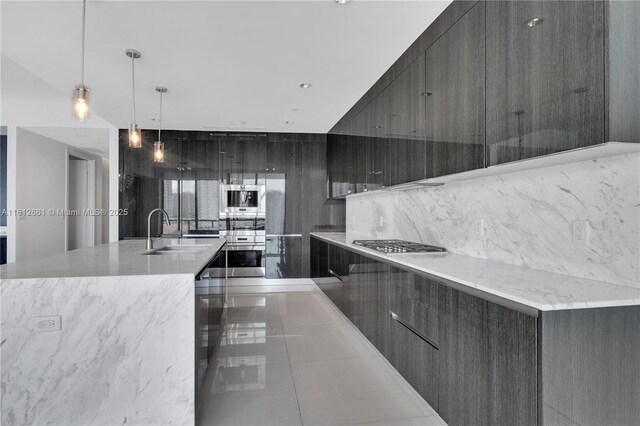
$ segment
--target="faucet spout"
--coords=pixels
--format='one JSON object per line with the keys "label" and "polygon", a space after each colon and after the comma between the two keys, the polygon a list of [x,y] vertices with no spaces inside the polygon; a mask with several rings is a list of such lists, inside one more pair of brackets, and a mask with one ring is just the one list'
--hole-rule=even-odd
{"label": "faucet spout", "polygon": [[169,216],[165,210],[160,208],[155,208],[149,213],[148,218],[148,228],[146,246],[146,250],[152,250],[153,248],[153,241],[151,238],[151,219],[154,213],[158,212],[162,213],[167,224],[168,225],[172,224],[171,223],[169,217]]}

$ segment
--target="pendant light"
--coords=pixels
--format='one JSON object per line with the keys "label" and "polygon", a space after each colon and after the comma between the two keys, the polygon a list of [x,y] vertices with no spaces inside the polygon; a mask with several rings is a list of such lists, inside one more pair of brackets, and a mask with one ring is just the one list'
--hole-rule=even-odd
{"label": "pendant light", "polygon": [[168,88],[159,86],[154,89],[160,94],[160,103],[158,123],[159,123],[158,130],[158,138],[154,145],[154,162],[159,163],[163,163],[165,158],[165,153],[164,144],[161,139],[162,119],[162,106],[163,94],[167,92]]}
{"label": "pendant light", "polygon": [[81,122],[86,120],[90,117],[89,98],[90,89],[85,84],[85,44],[86,32],[85,28],[86,20],[86,0],[83,0],[82,13],[81,63],[81,84],[76,86],[73,89],[72,102],[72,112],[75,118]]}
{"label": "pendant light", "polygon": [[142,141],[140,129],[136,121],[136,113],[135,90],[135,59],[141,58],[141,54],[139,51],[132,49],[127,49],[125,52],[127,56],[131,58],[132,68],[132,83],[133,117],[133,121],[129,123],[129,148],[141,148],[142,144]]}

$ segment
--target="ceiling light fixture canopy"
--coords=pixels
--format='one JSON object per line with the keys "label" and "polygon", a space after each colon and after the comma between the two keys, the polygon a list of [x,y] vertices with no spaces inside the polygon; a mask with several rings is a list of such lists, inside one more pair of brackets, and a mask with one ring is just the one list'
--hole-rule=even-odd
{"label": "ceiling light fixture canopy", "polygon": [[81,84],[74,87],[72,97],[72,113],[76,119],[82,122],[90,118],[90,110],[89,99],[90,89],[85,84],[85,50],[86,28],[86,0],[83,0],[82,11],[82,26],[81,49]]}
{"label": "ceiling light fixture canopy", "polygon": [[162,119],[163,94],[169,90],[165,87],[158,86],[154,89],[160,94],[160,104],[158,121],[159,125],[158,128],[158,138],[154,145],[154,162],[159,163],[164,163],[165,157],[165,149],[164,144],[161,139]]}
{"label": "ceiling light fixture canopy", "polygon": [[141,58],[141,53],[134,49],[128,49],[125,51],[125,55],[131,58],[132,70],[132,89],[133,111],[133,121],[129,123],[129,148],[141,148],[142,144],[142,139],[140,129],[136,121],[136,110],[135,87],[135,60]]}
{"label": "ceiling light fixture canopy", "polygon": [[312,85],[309,83],[301,83],[300,82],[299,87],[303,89],[307,89],[311,87]]}

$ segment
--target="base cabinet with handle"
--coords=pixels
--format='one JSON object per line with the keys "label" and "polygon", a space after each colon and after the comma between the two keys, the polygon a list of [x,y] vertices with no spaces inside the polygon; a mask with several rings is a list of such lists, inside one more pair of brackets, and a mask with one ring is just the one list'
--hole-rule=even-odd
{"label": "base cabinet with handle", "polygon": [[328,297],[449,425],[640,424],[640,405],[633,403],[640,400],[640,338],[636,332],[640,320],[640,306],[635,306],[540,312],[532,310],[525,313],[459,290],[449,284],[395,265],[392,258],[382,261],[366,255],[356,248],[350,250],[311,235],[312,278]]}

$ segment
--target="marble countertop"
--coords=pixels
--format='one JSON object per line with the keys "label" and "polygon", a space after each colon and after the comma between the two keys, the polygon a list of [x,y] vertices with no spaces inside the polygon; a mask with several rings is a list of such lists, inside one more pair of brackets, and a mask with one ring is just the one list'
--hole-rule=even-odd
{"label": "marble countertop", "polygon": [[126,240],[82,249],[74,250],[40,258],[8,264],[0,266],[0,279],[4,280],[13,279],[112,276],[197,274],[208,263],[223,246],[226,241],[224,238],[207,238],[205,239],[164,239],[154,240],[154,249],[170,245],[190,245],[207,246],[205,250],[195,253],[184,253],[168,255],[145,255],[145,246],[146,240]]}
{"label": "marble countertop", "polygon": [[544,311],[606,307],[640,305],[640,287],[636,288],[544,271],[451,253],[439,254],[388,255],[346,242],[346,233],[327,233],[310,234],[320,239],[389,263],[431,276],[460,289],[510,307],[515,304],[521,307]]}

